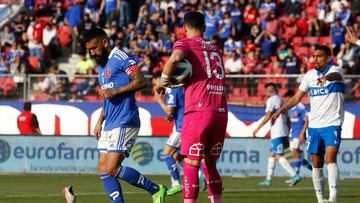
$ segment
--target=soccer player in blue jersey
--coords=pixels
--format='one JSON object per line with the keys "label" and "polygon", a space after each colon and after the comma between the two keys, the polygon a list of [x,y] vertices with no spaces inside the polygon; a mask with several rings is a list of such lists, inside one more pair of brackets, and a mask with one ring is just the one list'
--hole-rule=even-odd
{"label": "soccer player in blue jersey", "polygon": [[[299,174],[300,166],[304,166],[310,170],[312,170],[311,164],[303,157],[304,143],[306,136],[306,132],[308,125],[307,111],[304,104],[300,102],[295,106],[288,110],[288,115],[290,122],[290,149],[293,161],[291,164],[297,174]],[[289,91],[285,93],[285,101],[287,101],[296,94],[293,91],[289,90]]]}
{"label": "soccer player in blue jersey", "polygon": [[[132,185],[143,189],[147,191],[152,195],[154,203],[162,203],[167,192],[165,187],[154,183],[142,175],[135,169],[122,165],[123,160],[128,157],[138,135],[140,124],[139,112],[135,99],[135,91],[142,89],[146,86],[146,82],[134,58],[123,51],[119,49],[110,47],[108,38],[104,30],[96,28],[89,31],[85,39],[85,44],[91,55],[95,59],[99,69],[98,77],[101,88],[99,95],[104,100],[103,107],[93,133],[98,142],[99,157],[98,166],[98,172],[107,193],[112,202],[117,203],[123,203],[124,199],[118,179],[124,180]],[[102,126],[105,120],[103,131]]]}
{"label": "soccer player in blue jersey", "polygon": [[[299,103],[304,96],[308,93],[310,100],[310,107],[307,146],[307,152],[311,154],[313,167],[312,176],[314,186],[317,199],[319,203],[328,202],[336,203],[337,198],[339,174],[337,164],[337,156],[341,140],[341,127],[344,120],[344,98],[345,86],[342,68],[335,66],[331,59],[331,49],[326,46],[316,46],[313,53],[315,68],[306,73],[302,81],[296,94],[271,117],[273,122],[281,115]],[[327,164],[328,174],[328,183],[330,192],[329,196],[329,200],[324,200],[324,176],[323,172],[324,158]]]}
{"label": "soccer player in blue jersey", "polygon": [[[293,186],[297,184],[301,179],[290,165],[287,160],[283,155],[288,141],[288,128],[287,117],[284,112],[277,121],[272,124],[270,132],[271,138],[271,144],[268,161],[267,175],[265,180],[259,183],[259,185],[268,186],[272,185],[272,177],[275,167],[277,160],[283,168],[288,172],[291,177],[291,182],[290,180],[289,186]],[[266,107],[265,112],[267,113],[253,133],[253,136],[256,137],[257,132],[270,120],[272,115],[282,106],[284,102],[278,94],[276,85],[273,83],[267,83],[265,87],[266,87],[268,98],[266,102]]]}
{"label": "soccer player in blue jersey", "polygon": [[[165,93],[165,102],[163,95],[161,95],[154,90],[154,95],[157,101],[161,107],[167,115],[167,120],[170,121],[175,120],[175,125],[174,129],[167,142],[167,144],[163,150],[163,154],[166,156],[165,161],[171,176],[171,188],[167,190],[167,195],[173,195],[177,193],[182,191],[182,187],[179,181],[179,170],[177,166],[177,161],[179,162],[182,160],[181,155],[177,152],[180,148],[181,138],[181,131],[184,115],[184,90],[183,86],[176,86],[178,87],[166,88]],[[161,73],[153,74],[152,84],[153,82],[153,88],[155,88],[157,83],[160,81]]]}

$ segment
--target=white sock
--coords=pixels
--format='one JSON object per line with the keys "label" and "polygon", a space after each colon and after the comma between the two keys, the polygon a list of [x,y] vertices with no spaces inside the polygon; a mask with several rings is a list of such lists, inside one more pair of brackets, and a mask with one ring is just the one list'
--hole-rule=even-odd
{"label": "white sock", "polygon": [[274,170],[276,162],[275,163],[275,158],[273,157],[269,157],[268,160],[268,164],[267,175],[266,179],[269,180],[273,179],[272,178],[272,177]]}
{"label": "white sock", "polygon": [[338,183],[339,175],[338,168],[336,163],[331,163],[327,165],[328,173],[329,193],[330,191],[329,200],[330,201],[331,201],[335,203],[337,202],[337,195]]}
{"label": "white sock", "polygon": [[296,173],[287,160],[283,157],[282,157],[278,160],[280,164],[290,175],[292,177],[296,175]]}
{"label": "white sock", "polygon": [[315,191],[318,202],[322,202],[323,201],[324,183],[324,178],[323,169],[321,168],[313,168],[312,173],[313,184],[314,186]]}
{"label": "white sock", "polygon": [[171,185],[173,187],[179,185],[180,185],[179,180],[174,180],[172,177],[173,176],[169,176],[171,177]]}

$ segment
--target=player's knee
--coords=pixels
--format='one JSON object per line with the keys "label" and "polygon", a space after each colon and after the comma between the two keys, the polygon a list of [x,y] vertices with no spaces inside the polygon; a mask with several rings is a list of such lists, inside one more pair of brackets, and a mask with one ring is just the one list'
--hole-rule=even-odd
{"label": "player's knee", "polygon": [[105,169],[107,174],[114,176],[116,175],[118,171],[118,167],[111,165],[110,166],[106,166]]}
{"label": "player's knee", "polygon": [[326,164],[336,163],[337,161],[336,157],[326,157]]}
{"label": "player's knee", "polygon": [[97,165],[98,173],[99,174],[107,173],[106,172],[106,167],[104,163],[99,162]]}

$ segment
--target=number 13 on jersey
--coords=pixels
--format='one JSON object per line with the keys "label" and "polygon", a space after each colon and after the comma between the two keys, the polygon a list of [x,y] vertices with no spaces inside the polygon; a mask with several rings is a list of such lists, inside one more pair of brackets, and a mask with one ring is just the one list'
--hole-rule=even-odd
{"label": "number 13 on jersey", "polygon": [[[214,73],[214,75],[215,77],[221,80],[224,79],[225,73],[224,68],[222,62],[221,56],[217,53],[215,52],[211,52],[209,56],[207,51],[203,51],[204,56],[206,64],[206,69],[208,78],[211,78]],[[216,62],[216,69],[211,70],[212,66],[211,68],[210,60],[215,61],[213,60],[217,59]],[[218,72],[218,71],[218,67],[221,71],[220,75]]]}

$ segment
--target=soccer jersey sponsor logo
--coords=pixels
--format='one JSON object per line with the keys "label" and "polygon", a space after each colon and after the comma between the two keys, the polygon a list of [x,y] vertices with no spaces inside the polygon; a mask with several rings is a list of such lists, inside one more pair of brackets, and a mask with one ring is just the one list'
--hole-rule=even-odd
{"label": "soccer jersey sponsor logo", "polygon": [[222,151],[223,146],[222,145],[220,142],[216,144],[215,144],[212,148],[210,152],[210,154],[215,155],[220,155]]}
{"label": "soccer jersey sponsor logo", "polygon": [[107,83],[101,86],[101,89],[112,89],[114,87],[114,83],[112,82],[108,82],[110,83]]}
{"label": "soccer jersey sponsor logo", "polygon": [[193,144],[189,149],[189,155],[194,156],[202,156],[204,153],[204,145],[200,143],[195,143],[197,144]]}

